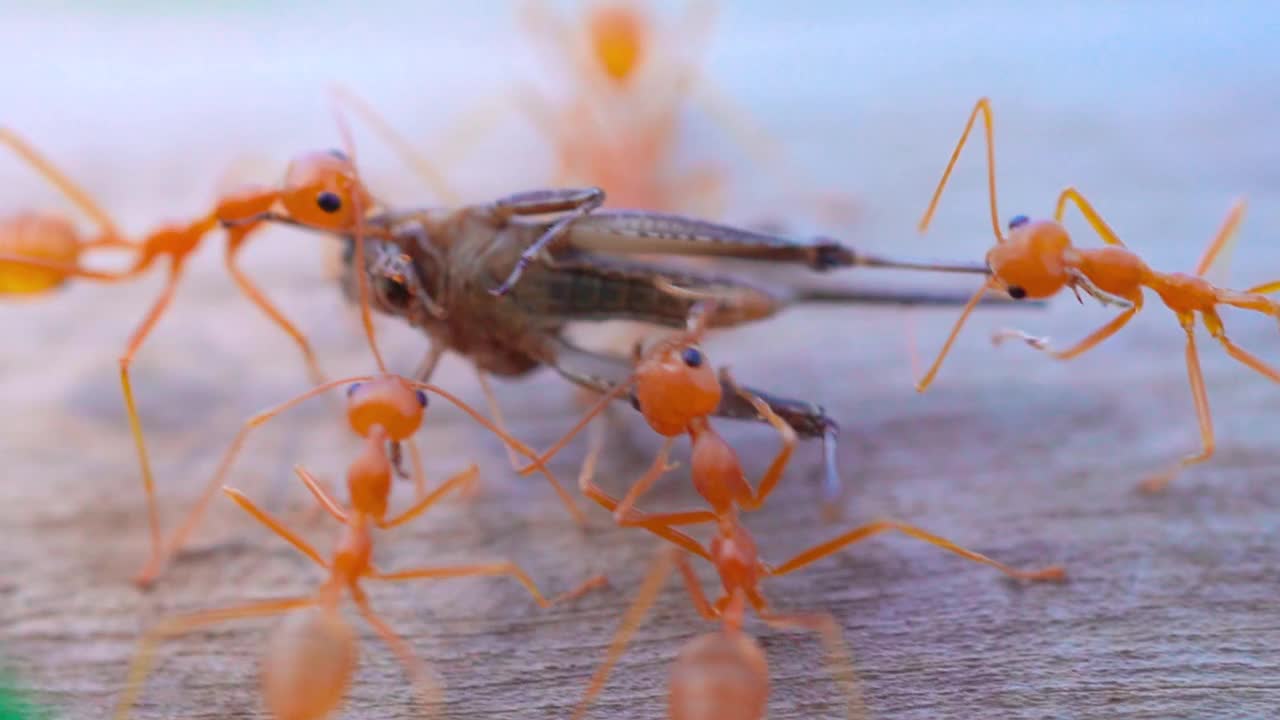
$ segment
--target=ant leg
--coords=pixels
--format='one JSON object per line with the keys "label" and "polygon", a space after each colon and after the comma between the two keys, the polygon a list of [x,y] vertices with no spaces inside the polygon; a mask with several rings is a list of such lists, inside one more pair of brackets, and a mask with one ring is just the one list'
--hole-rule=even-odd
{"label": "ant leg", "polygon": [[352,587],[352,598],[361,616],[373,628],[383,642],[391,649],[403,666],[412,685],[417,689],[420,701],[425,708],[433,708],[442,704],[443,694],[439,683],[434,679],[426,666],[403,639],[373,611],[364,592],[357,587]]}
{"label": "ant leg", "polygon": [[1224,347],[1227,352],[1235,359],[1250,368],[1266,377],[1274,382],[1280,382],[1280,372],[1270,366],[1255,356],[1231,342],[1220,329],[1213,335]]}
{"label": "ant leg", "polygon": [[1142,296],[1139,291],[1132,300],[1133,304],[1127,311],[1117,316],[1075,345],[1065,350],[1050,350],[1046,339],[1038,338],[1016,330],[1002,330],[993,335],[992,340],[997,345],[1008,339],[1019,339],[1036,349],[1042,351],[1059,360],[1070,360],[1095,347],[1122,329],[1142,307]]}
{"label": "ant leg", "polygon": [[946,539],[909,524],[888,520],[878,520],[856,528],[831,540],[816,545],[777,567],[766,567],[767,574],[773,576],[784,575],[834,553],[848,546],[885,532],[896,531],[937,546],[975,562],[989,565],[1016,579],[1039,581],[1050,580],[1057,581],[1065,578],[1064,570],[1058,565],[1032,571],[1019,570],[962,547]]}
{"label": "ant leg", "polygon": [[32,146],[13,131],[0,127],[0,144],[6,145],[67,197],[83,212],[92,219],[106,238],[101,241],[103,245],[128,245],[121,240],[124,236],[109,215],[95,202],[90,194],[72,180]]}
{"label": "ant leg", "polygon": [[1197,264],[1194,274],[1199,277],[1203,277],[1223,254],[1230,242],[1235,236],[1246,208],[1246,202],[1242,199],[1238,199],[1229,210],[1223,222],[1214,238],[1206,249],[1205,253]]}
{"label": "ant leg", "polygon": [[739,503],[744,510],[753,511],[762,507],[765,500],[776,486],[785,470],[794,449],[797,437],[795,431],[780,418],[763,400],[740,387],[732,377],[726,367],[721,372],[721,380],[750,402],[761,416],[766,419],[782,439],[782,446],[759,483],[755,492],[750,499]]}
{"label": "ant leg", "polygon": [[584,716],[592,701],[603,687],[612,669],[624,652],[627,645],[647,613],[660,594],[670,572],[674,560],[678,551],[664,547],[657,555],[636,594],[635,599],[627,610],[611,642],[605,659],[594,673],[586,691],[572,715],[573,720],[578,720]]}
{"label": "ant leg", "polygon": [[684,582],[692,603],[700,616],[707,620],[714,620],[720,618],[720,612],[715,609],[709,601],[702,586],[686,556],[682,553],[676,553],[676,564]]}
{"label": "ant leg", "polygon": [[[526,467],[530,471],[536,469],[546,478],[578,524],[586,525],[586,517],[563,487],[555,476],[529,447],[487,419],[476,410],[456,396],[430,383],[410,382],[415,388],[434,393],[465,412],[480,425],[496,435],[522,455],[535,461],[533,465]],[[528,474],[522,470],[521,475]]]}
{"label": "ant leg", "polygon": [[239,267],[236,261],[237,253],[252,230],[259,226],[249,226],[229,227],[224,258],[226,269],[242,292],[268,316],[274,323],[291,337],[302,352],[313,384],[321,384],[325,382],[325,377],[306,335],[296,328],[267,298]]}
{"label": "ant leg", "polygon": [[308,543],[282,523],[266,512],[260,509],[239,490],[228,486],[223,486],[223,492],[238,505],[266,527],[287,541],[303,554],[307,556],[323,568],[329,568],[328,564],[318,552]]}
{"label": "ant leg", "polygon": [[1209,405],[1195,343],[1194,330],[1194,315],[1181,315],[1179,319],[1187,335],[1186,354],[1187,370],[1202,441],[1201,452],[1186,456],[1171,468],[1145,479],[1139,487],[1142,491],[1150,493],[1162,491],[1183,468],[1208,460],[1215,452],[1215,442]]}
{"label": "ant leg", "polygon": [[991,220],[994,235],[998,243],[1002,243],[1006,240],[1002,234],[997,207],[992,113],[989,99],[984,97],[978,100],[974,107],[929,204],[918,226],[919,232],[926,232],[942,193],[979,114],[983,116],[986,143],[988,184]]}
{"label": "ant leg", "polygon": [[318,481],[306,470],[300,465],[294,465],[294,471],[297,476],[310,491],[320,507],[341,523],[346,524],[348,521],[348,517],[339,504],[323,489]]}
{"label": "ant leg", "polygon": [[963,309],[937,356],[927,372],[916,384],[916,392],[924,392],[933,381],[944,359],[949,352],[965,322],[985,293],[994,286],[988,280],[973,295]]}
{"label": "ant leg", "polygon": [[[632,509],[622,518],[616,521],[620,527],[640,527],[696,554],[704,555],[705,551],[691,538],[673,529],[672,526],[696,524],[715,521],[718,517],[711,511],[703,510],[651,515]],[[590,498],[610,511],[617,518],[619,503],[593,483],[596,463],[603,450],[605,435],[605,427],[599,423],[591,426],[589,434],[589,448],[578,478],[579,489]]]}
{"label": "ant leg", "polygon": [[[488,379],[487,373],[477,368],[476,373],[490,413],[495,425],[501,429],[507,432],[507,425],[496,396]],[[517,471],[521,469],[520,461],[514,449],[506,444],[505,449],[511,468]]]}
{"label": "ant leg", "polygon": [[1059,194],[1054,215],[1055,222],[1061,223],[1064,217],[1067,201],[1071,200],[1078,208],[1095,231],[1105,243],[1122,247],[1125,246],[1118,236],[1103,219],[1087,200],[1073,187],[1067,187]]}
{"label": "ant leg", "polygon": [[427,352],[416,368],[412,377],[414,381],[426,383],[430,381],[439,362],[442,358],[447,348],[441,344],[431,341]]}
{"label": "ant leg", "polygon": [[119,358],[120,379],[128,417],[128,422],[139,461],[146,501],[152,548],[151,563],[158,563],[162,555],[162,537],[154,479],[140,418],[138,414],[129,376],[129,366],[133,357],[172,300],[181,277],[182,265],[178,262],[174,262],[164,288],[138,328],[134,332],[123,355]]}
{"label": "ant leg", "polygon": [[632,510],[636,502],[644,493],[648,491],[657,479],[676,466],[667,462],[671,448],[675,441],[675,437],[667,437],[664,442],[658,454],[642,477],[632,485],[614,512],[615,522],[621,522],[626,515]]}
{"label": "ant leg", "polygon": [[135,583],[143,587],[149,586],[158,576],[167,560],[179,550],[196,526],[230,470],[233,463],[252,430],[291,408],[323,392],[346,383],[371,381],[372,376],[356,376],[334,380],[316,387],[270,409],[259,413],[244,423],[221,459],[218,466],[184,520],[169,536],[158,555],[152,557],[135,578]]}
{"label": "ant leg", "polygon": [[580,596],[590,590],[603,586],[607,582],[603,575],[594,576],[575,588],[550,599],[544,596],[524,570],[514,563],[506,562],[425,568],[418,568],[387,573],[372,571],[367,577],[372,580],[396,582],[420,579],[446,579],[466,577],[505,576],[513,578],[522,585],[540,607],[549,608]]}
{"label": "ant leg", "polygon": [[1280,292],[1280,281],[1275,281],[1253,287],[1245,291],[1247,293],[1265,295]]}
{"label": "ant leg", "polygon": [[[441,202],[447,205],[458,205],[462,202],[458,193],[453,189],[443,173],[385,120],[371,105],[345,86],[337,84],[331,86],[331,98],[335,103],[346,107],[364,120],[383,143],[389,146],[428,186]],[[451,142],[444,147],[453,147]]]}
{"label": "ant leg", "polygon": [[509,276],[498,286],[489,291],[491,295],[500,296],[509,293],[525,270],[547,246],[562,236],[573,222],[587,215],[602,205],[605,199],[605,191],[596,187],[577,189],[531,191],[508,196],[495,201],[492,206],[493,213],[501,219],[525,215],[538,215],[554,212],[565,213],[552,224],[527,248],[522,252]]}
{"label": "ant leg", "polygon": [[432,493],[423,497],[419,501],[399,515],[387,520],[383,520],[376,523],[381,529],[390,529],[403,524],[422,514],[455,488],[464,487],[475,481],[479,473],[479,468],[475,464],[453,475],[444,482]]}
{"label": "ant leg", "polygon": [[125,720],[137,698],[150,667],[156,644],[167,637],[179,635],[209,625],[232,620],[277,615],[314,604],[314,599],[309,597],[263,601],[232,608],[200,612],[168,619],[159,623],[144,635],[131,664],[124,690],[118,703],[115,716],[117,720]]}
{"label": "ant leg", "polygon": [[828,663],[833,679],[844,686],[848,705],[848,718],[864,718],[868,716],[854,664],[841,628],[834,616],[829,613],[792,613],[784,614],[762,613],[758,617],[773,628],[811,631],[819,634],[828,656]]}

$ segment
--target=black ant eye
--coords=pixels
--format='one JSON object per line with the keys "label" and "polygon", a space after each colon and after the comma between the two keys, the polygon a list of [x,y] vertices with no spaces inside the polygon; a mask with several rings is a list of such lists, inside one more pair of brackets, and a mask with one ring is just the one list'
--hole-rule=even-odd
{"label": "black ant eye", "polygon": [[697,348],[689,347],[684,350],[681,355],[683,362],[688,366],[692,368],[696,368],[702,365],[704,359],[703,355]]}
{"label": "black ant eye", "polygon": [[338,212],[342,206],[342,200],[337,194],[327,191],[323,191],[317,197],[317,204],[320,209],[325,212],[331,214]]}
{"label": "black ant eye", "polygon": [[1012,230],[1028,223],[1030,219],[1025,215],[1016,215],[1008,221],[1008,229]]}
{"label": "black ant eye", "polygon": [[428,397],[426,393],[422,390],[417,390],[416,395],[417,399],[420,405],[425,408],[428,404]]}
{"label": "black ant eye", "polygon": [[354,383],[347,388],[347,396],[350,397],[361,387],[361,383]]}
{"label": "black ant eye", "polygon": [[1026,290],[1020,286],[1012,285],[1007,287],[1008,294],[1014,299],[1018,300],[1023,299],[1027,296]]}

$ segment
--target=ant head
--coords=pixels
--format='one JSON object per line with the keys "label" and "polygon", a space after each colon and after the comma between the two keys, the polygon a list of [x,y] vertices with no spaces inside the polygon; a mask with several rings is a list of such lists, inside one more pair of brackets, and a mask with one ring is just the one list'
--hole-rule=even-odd
{"label": "ant head", "polygon": [[427,395],[398,376],[382,376],[366,382],[351,385],[348,389],[348,419],[353,431],[368,438],[379,427],[393,442],[408,439],[420,426],[428,402]]}
{"label": "ant head", "polygon": [[296,157],[289,165],[280,197],[283,205],[291,217],[302,224],[324,230],[343,231],[354,226],[357,201],[361,211],[368,211],[372,205],[372,200],[357,176],[354,166],[344,153],[335,151],[313,152]]}
{"label": "ant head", "polygon": [[707,416],[714,412],[721,400],[721,385],[706,356],[697,345],[686,341],[662,343],[639,361],[635,373],[635,396],[640,410],[653,429],[663,435],[670,436],[682,433],[693,419]]}
{"label": "ant head", "polygon": [[1070,236],[1058,222],[1046,220],[1033,221],[1020,214],[1009,221],[1009,235],[1006,241],[995,246],[987,253],[986,260],[994,277],[1014,299],[1041,299],[1050,297],[1065,287],[1069,280],[1063,261],[1063,254],[1071,245]]}
{"label": "ant head", "polygon": [[593,56],[610,80],[621,84],[633,77],[644,58],[649,39],[649,31],[645,18],[641,16],[638,9],[624,4],[606,4],[592,9],[586,23]]}

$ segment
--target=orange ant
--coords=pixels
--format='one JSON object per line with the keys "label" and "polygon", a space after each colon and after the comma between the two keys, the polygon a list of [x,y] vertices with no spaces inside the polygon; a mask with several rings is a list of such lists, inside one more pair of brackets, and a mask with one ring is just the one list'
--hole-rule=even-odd
{"label": "orange ant", "polygon": [[[393,457],[398,467],[400,443],[409,439],[420,429],[427,402],[427,393],[436,394],[462,410],[478,423],[501,438],[509,449],[530,458],[537,457],[533,450],[488,420],[464,401],[438,386],[414,381],[389,373],[378,348],[369,310],[369,290],[366,276],[361,272],[358,293],[366,334],[380,374],[348,378],[325,382],[275,407],[255,415],[244,424],[225,453],[195,506],[163,545],[157,544],[156,551],[135,580],[144,587],[154,581],[167,561],[186,541],[226,476],[251,431],[285,411],[332,388],[348,383],[366,383],[348,388],[348,422],[356,434],[366,439],[378,427],[392,447]],[[327,183],[333,206],[354,208],[353,221],[357,253],[363,253],[364,227],[360,208],[368,197],[356,174],[354,159],[347,159],[342,167],[346,184]],[[542,466],[541,470],[579,525],[585,523],[585,517],[553,474]],[[416,445],[410,444],[414,482],[420,498],[425,495],[426,483]],[[223,221],[231,227],[277,219],[270,212]],[[343,136],[348,158],[354,158],[353,146],[346,126],[340,114],[335,114]]]}
{"label": "orange ant", "polygon": [[[347,480],[351,509],[345,512],[306,469],[295,465],[295,472],[323,509],[345,526],[329,562],[290,528],[261,509],[237,489],[223,486],[223,492],[253,517],[330,573],[328,578],[312,596],[259,602],[238,607],[190,614],[162,622],[145,635],[130,670],[128,684],[117,711],[117,719],[124,720],[147,673],[155,644],[164,638],[229,620],[291,613],[269,639],[262,667],[262,691],[269,711],[274,717],[307,720],[327,717],[344,697],[357,662],[356,633],[339,612],[338,604],[348,592],[360,614],[395,653],[428,706],[433,705],[440,692],[406,642],[374,613],[360,584],[364,580],[395,582],[413,580],[506,575],[517,580],[543,609],[578,596],[605,583],[604,576],[593,577],[575,589],[548,600],[523,569],[511,561],[382,572],[372,564],[373,538],[371,528],[392,529],[416,518],[449,493],[474,481],[479,473],[476,464],[456,474],[400,514],[387,519],[392,467],[385,445],[416,430],[427,402],[424,387],[394,376],[364,377],[348,389],[348,417],[352,426],[366,439],[362,450],[348,468]],[[307,393],[312,396],[335,382]]]}
{"label": "orange ant", "polygon": [[[834,675],[846,685],[851,718],[860,706],[852,664],[848,659],[838,622],[828,613],[773,613],[759,589],[760,579],[787,574],[873,536],[894,531],[928,542],[972,561],[987,564],[1016,579],[1034,581],[1061,581],[1066,575],[1059,565],[1032,571],[1017,570],[915,526],[891,520],[874,521],[805,550],[781,565],[771,566],[759,560],[756,541],[741,522],[730,498],[751,493],[741,478],[722,472],[699,475],[695,468],[695,484],[714,509],[651,515],[628,509],[622,524],[643,528],[680,548],[673,555],[696,610],[706,619],[721,621],[721,630],[698,637],[685,645],[672,669],[668,709],[672,720],[706,718],[705,708],[716,708],[715,718],[726,720],[759,720],[764,717],[769,688],[767,663],[758,642],[741,631],[746,606],[750,606],[761,620],[772,627],[816,631],[822,636]],[[603,685],[648,608],[655,599],[673,560],[661,560],[643,584],[573,717],[581,718]],[[594,466],[603,448],[604,434],[597,424],[591,437],[592,445],[579,478],[581,491],[617,517],[624,504],[593,483]],[[708,600],[688,561],[688,553],[705,559],[716,568],[725,594],[714,603]],[[680,526],[716,522],[715,535],[706,547],[675,527]],[[714,465],[726,468],[723,459]],[[695,454],[694,468],[701,467]]]}
{"label": "orange ant", "polygon": [[[136,242],[129,240],[93,198],[14,132],[0,127],[0,140],[70,199],[98,225],[98,237],[86,240],[61,216],[44,213],[25,213],[0,222],[0,292],[32,294],[51,291],[73,277],[109,283],[131,280],[149,271],[162,257],[168,261],[168,280],[119,359],[121,384],[146,494],[154,562],[161,552],[161,532],[151,467],[128,371],[134,357],[171,302],[189,258],[208,234],[223,224],[227,230],[225,261],[227,269],[242,291],[297,343],[316,382],[323,382],[324,375],[304,334],[293,326],[237,266],[236,255],[253,232],[265,224],[255,218],[267,214],[277,203],[295,221],[317,228],[336,231],[350,228],[355,217],[372,202],[354,175],[352,162],[338,151],[309,153],[296,157],[287,169],[282,189],[248,188],[223,196],[208,213],[189,222],[163,225]],[[79,262],[86,249],[132,250],[134,259],[124,271],[106,272],[83,267]]]}
{"label": "orange ant", "polygon": [[[1182,458],[1171,468],[1148,477],[1140,486],[1145,491],[1161,491],[1183,468],[1208,460],[1214,453],[1215,444],[1208,402],[1195,344],[1195,319],[1198,312],[1213,339],[1217,340],[1233,358],[1275,382],[1280,382],[1280,372],[1229,341],[1216,306],[1226,305],[1280,317],[1280,304],[1264,296],[1280,290],[1280,281],[1263,284],[1242,292],[1215,287],[1203,277],[1221,254],[1241,222],[1245,207],[1243,200],[1235,203],[1192,274],[1156,272],[1126,246],[1084,197],[1072,186],[1059,193],[1053,220],[1031,220],[1022,214],[1009,221],[1007,238],[1000,229],[996,201],[992,116],[989,98],[978,100],[918,228],[926,230],[953,168],[979,114],[983,117],[987,147],[987,166],[991,221],[997,244],[985,255],[992,274],[963,310],[932,366],[916,386],[921,393],[929,386],[976,302],[988,289],[1003,290],[1013,298],[1047,299],[1065,288],[1088,293],[1104,304],[1121,304],[1128,309],[1076,344],[1064,350],[1051,350],[1046,340],[1017,331],[1003,331],[992,338],[997,343],[1012,337],[1063,361],[1076,357],[1120,331],[1144,305],[1143,287],[1153,290],[1177,318],[1186,335],[1186,363],[1202,441],[1201,451]],[[1062,223],[1068,201],[1074,203],[1107,246],[1100,248],[1076,248]]]}

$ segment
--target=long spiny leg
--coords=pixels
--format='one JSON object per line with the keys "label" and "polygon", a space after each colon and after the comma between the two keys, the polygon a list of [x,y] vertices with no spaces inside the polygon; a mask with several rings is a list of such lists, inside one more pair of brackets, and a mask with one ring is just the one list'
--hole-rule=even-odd
{"label": "long spiny leg", "polygon": [[1031,571],[1019,570],[958,545],[951,541],[912,525],[890,520],[879,520],[856,528],[833,539],[814,546],[778,566],[766,568],[768,575],[784,575],[841,550],[846,547],[885,532],[899,532],[934,545],[972,561],[992,566],[1009,576],[1018,579],[1035,581],[1064,579],[1065,573],[1061,567],[1053,566]]}
{"label": "long spiny leg", "polygon": [[293,598],[254,603],[238,607],[208,611],[172,618],[159,623],[144,635],[130,667],[124,690],[117,705],[115,720],[126,720],[148,673],[156,644],[165,638],[182,634],[201,627],[231,620],[276,615],[313,604],[313,598]]}
{"label": "long spiny leg", "polygon": [[624,652],[627,645],[652,605],[660,594],[672,567],[676,550],[665,548],[659,552],[636,595],[635,599],[624,615],[607,652],[606,657],[593,675],[587,689],[574,712],[572,719],[578,720],[584,716],[592,701],[603,687],[612,669]]}
{"label": "long spiny leg", "polygon": [[1132,305],[1130,309],[1120,314],[1073,346],[1063,350],[1054,350],[1050,348],[1046,339],[1032,336],[1017,330],[1002,330],[993,335],[993,343],[998,344],[1009,339],[1021,340],[1033,348],[1040,350],[1059,360],[1069,360],[1078,356],[1098,345],[1121,330],[1142,307],[1142,296],[1140,292],[1131,298]]}
{"label": "long spiny leg", "polygon": [[1186,352],[1186,361],[1189,380],[1198,421],[1202,444],[1200,452],[1186,456],[1171,468],[1145,479],[1139,486],[1143,492],[1158,492],[1164,489],[1181,470],[1188,466],[1208,460],[1214,454],[1215,444],[1211,415],[1195,343],[1195,333],[1194,316],[1189,314],[1179,315],[1179,320],[1187,335]]}
{"label": "long spiny leg", "polygon": [[869,717],[852,657],[839,624],[835,617],[829,613],[797,613],[777,614],[766,612],[760,614],[760,619],[775,628],[818,632],[826,651],[829,670],[837,683],[843,685],[847,701],[847,716],[850,720]]}
{"label": "long spiny leg", "polygon": [[997,207],[997,198],[995,178],[995,167],[992,113],[989,98],[982,98],[976,103],[930,202],[919,224],[919,230],[923,232],[927,230],[942,193],[979,114],[983,116],[986,143],[988,184],[990,211],[993,232],[997,242],[1004,242]]}
{"label": "long spiny leg", "polygon": [[605,199],[605,192],[599,188],[532,191],[502,198],[493,204],[493,212],[501,217],[528,215],[539,215],[552,212],[564,213],[552,224],[527,248],[520,255],[512,271],[504,282],[489,291],[494,295],[505,295],[513,288],[525,270],[545,248],[562,236],[574,221],[587,215],[601,206]]}
{"label": "long spiny leg", "polygon": [[1124,247],[1124,244],[1096,210],[1092,206],[1074,187],[1067,187],[1059,195],[1055,210],[1054,218],[1056,222],[1061,223],[1064,216],[1067,202],[1071,201],[1077,206],[1095,232],[1108,244]]}

